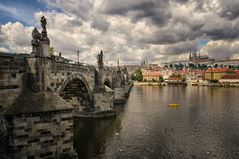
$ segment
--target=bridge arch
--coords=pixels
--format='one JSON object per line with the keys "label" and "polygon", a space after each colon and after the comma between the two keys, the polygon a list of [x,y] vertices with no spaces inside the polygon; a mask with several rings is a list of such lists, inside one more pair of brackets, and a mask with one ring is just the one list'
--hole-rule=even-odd
{"label": "bridge arch", "polygon": [[72,75],[65,80],[59,92],[59,95],[65,100],[71,104],[75,109],[75,110],[82,111],[93,111],[92,93],[86,80],[81,74],[74,74],[76,75]]}

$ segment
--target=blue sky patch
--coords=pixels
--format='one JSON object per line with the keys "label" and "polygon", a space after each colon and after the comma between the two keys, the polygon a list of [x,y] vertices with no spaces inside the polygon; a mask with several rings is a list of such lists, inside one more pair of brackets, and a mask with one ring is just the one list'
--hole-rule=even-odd
{"label": "blue sky patch", "polygon": [[26,26],[29,26],[34,24],[35,20],[34,16],[35,12],[39,11],[43,11],[47,10],[46,7],[44,3],[37,0],[0,0],[0,24],[4,24],[8,22],[14,22],[18,21],[22,23]]}

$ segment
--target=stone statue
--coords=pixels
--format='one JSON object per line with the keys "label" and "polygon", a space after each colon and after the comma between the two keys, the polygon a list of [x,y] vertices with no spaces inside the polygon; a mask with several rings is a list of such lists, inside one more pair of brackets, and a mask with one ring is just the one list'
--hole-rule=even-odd
{"label": "stone statue", "polygon": [[46,28],[47,22],[46,18],[43,16],[41,18],[41,24],[42,28],[41,37],[40,41],[48,45],[50,45],[50,41],[48,37],[47,36],[47,32]]}
{"label": "stone statue", "polygon": [[32,54],[36,54],[38,52],[39,42],[40,44],[41,35],[37,29],[36,27],[35,27],[32,32],[32,38],[31,42],[32,48]]}
{"label": "stone statue", "polygon": [[32,32],[32,39],[36,41],[39,41],[41,37],[41,35],[39,31],[38,31],[36,27],[35,27]]}
{"label": "stone statue", "polygon": [[103,67],[103,51],[101,50],[99,54],[97,56],[98,65],[99,67]]}
{"label": "stone statue", "polygon": [[46,31],[46,28],[47,22],[45,17],[43,15],[41,18],[41,25],[44,31],[45,29]]}

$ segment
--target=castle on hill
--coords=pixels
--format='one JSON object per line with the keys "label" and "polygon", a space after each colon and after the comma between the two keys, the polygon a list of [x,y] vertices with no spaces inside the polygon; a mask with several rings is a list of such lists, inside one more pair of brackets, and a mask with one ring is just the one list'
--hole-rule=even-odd
{"label": "castle on hill", "polygon": [[194,52],[189,54],[189,59],[187,60],[194,62],[201,62],[214,61],[214,59],[210,59],[207,55],[200,55],[200,52],[197,54],[195,50]]}

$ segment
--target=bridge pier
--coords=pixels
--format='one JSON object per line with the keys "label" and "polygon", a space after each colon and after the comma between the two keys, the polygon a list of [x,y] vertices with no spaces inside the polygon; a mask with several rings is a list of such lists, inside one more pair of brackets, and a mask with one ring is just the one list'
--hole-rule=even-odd
{"label": "bridge pier", "polygon": [[114,92],[112,89],[108,88],[103,89],[101,88],[97,88],[99,89],[95,89],[95,90],[93,93],[93,101],[92,103],[93,107],[93,111],[88,112],[84,111],[75,111],[74,114],[75,117],[86,118],[102,118],[111,117],[116,115],[116,113],[113,107],[114,105]]}
{"label": "bridge pier", "polygon": [[125,84],[119,87],[114,88],[114,103],[117,104],[122,104],[126,103],[127,99],[129,96],[130,91],[133,85],[132,83],[127,83],[129,84]]}
{"label": "bridge pier", "polygon": [[28,90],[24,90],[22,94],[17,98],[13,104],[7,111],[5,114],[6,123],[7,123],[8,134],[9,156],[14,159],[37,158],[55,158],[58,156],[64,156],[71,159],[77,159],[77,155],[73,149],[73,114],[72,116],[73,107],[69,104],[56,95],[51,92],[46,92],[34,93]]}
{"label": "bridge pier", "polygon": [[125,91],[125,90],[124,86],[120,86],[122,87],[118,87],[114,88],[114,103],[117,104],[122,104],[126,102]]}

